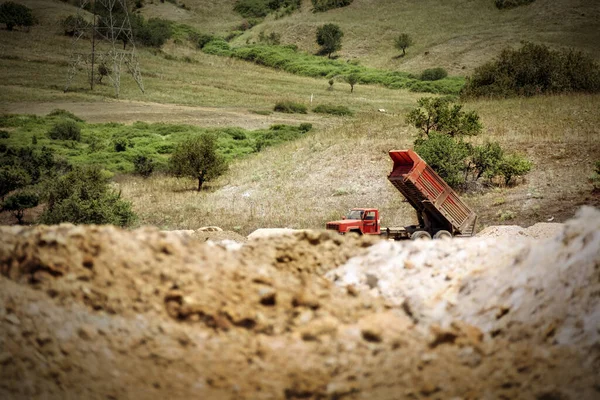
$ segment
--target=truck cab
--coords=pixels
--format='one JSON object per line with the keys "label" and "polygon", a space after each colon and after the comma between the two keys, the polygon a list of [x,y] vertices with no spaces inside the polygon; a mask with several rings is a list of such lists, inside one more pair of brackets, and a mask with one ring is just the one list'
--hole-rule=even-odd
{"label": "truck cab", "polygon": [[352,208],[341,220],[328,222],[325,229],[334,230],[342,234],[353,232],[361,235],[368,234],[381,235],[381,228],[378,208]]}

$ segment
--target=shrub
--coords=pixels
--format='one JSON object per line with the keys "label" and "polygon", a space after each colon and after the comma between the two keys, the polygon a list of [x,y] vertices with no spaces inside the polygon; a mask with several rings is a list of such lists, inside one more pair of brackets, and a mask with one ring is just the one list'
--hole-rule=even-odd
{"label": "shrub", "polygon": [[146,23],[141,15],[139,18],[139,24],[137,27],[136,38],[139,43],[146,46],[160,48],[172,35],[172,26],[170,21],[157,18],[151,18]]}
{"label": "shrub", "polygon": [[205,134],[193,137],[179,144],[175,149],[169,161],[169,165],[171,173],[176,176],[188,176],[198,180],[198,186],[197,190],[200,191],[205,182],[216,178],[225,172],[227,165],[224,158],[217,153],[217,139],[215,135],[209,134]]}
{"label": "shrub", "polygon": [[44,224],[58,224],[62,222],[68,222],[76,224],[111,224],[121,226],[129,226],[135,219],[135,215],[131,209],[131,204],[121,199],[120,194],[111,189],[108,184],[108,179],[103,171],[97,167],[90,167],[86,168],[77,168],[55,180],[49,182],[46,189],[47,207],[39,220]]}
{"label": "shrub", "polygon": [[474,112],[463,112],[461,104],[455,104],[448,98],[428,98],[420,98],[418,101],[418,107],[409,112],[406,121],[420,130],[426,137],[433,131],[449,135],[453,137],[467,135],[476,135],[481,132],[482,126],[479,120],[479,116]]}
{"label": "shrub", "polygon": [[444,68],[438,67],[437,68],[427,69],[423,71],[420,77],[421,80],[426,81],[434,81],[442,79],[447,77],[448,75],[447,71]]}
{"label": "shrub", "polygon": [[350,5],[354,0],[312,0],[313,10],[315,12],[322,12],[327,11],[331,9],[344,7]]}
{"label": "shrub", "polygon": [[204,53],[222,56],[231,56],[232,52],[230,46],[225,40],[221,39],[215,39],[204,45],[202,49]]}
{"label": "shrub", "polygon": [[80,141],[81,137],[81,131],[77,123],[70,119],[65,119],[54,124],[52,128],[48,132],[49,138],[56,140],[69,140]]}
{"label": "shrub", "polygon": [[592,183],[595,192],[600,190],[600,160],[595,162],[595,169],[590,179]]}
{"label": "shrub", "polygon": [[506,49],[502,51],[498,59],[476,68],[472,76],[468,78],[462,93],[463,97],[477,97],[481,96],[496,97],[529,96],[546,93],[581,92],[595,93],[600,91],[600,66],[591,58],[580,52],[570,51],[559,52],[550,50],[547,46],[526,43],[518,50]]}
{"label": "shrub", "polygon": [[33,192],[25,191],[10,196],[3,202],[2,209],[6,211],[10,211],[13,216],[17,219],[19,225],[23,223],[24,212],[26,209],[36,207],[39,203],[39,196]]}
{"label": "shrub", "polygon": [[31,183],[31,178],[27,171],[23,168],[19,166],[11,165],[6,165],[1,167],[0,168],[0,199],[4,199],[5,196],[12,191],[25,186]]}
{"label": "shrub", "polygon": [[321,46],[320,54],[327,54],[329,59],[331,58],[331,54],[336,51],[340,50],[342,46],[341,41],[344,34],[338,25],[332,24],[325,24],[318,28],[316,34],[316,40],[317,44]]}
{"label": "shrub", "polygon": [[0,22],[5,24],[7,30],[12,31],[14,27],[28,27],[33,26],[36,22],[31,9],[24,5],[10,1],[0,4]]}
{"label": "shrub", "polygon": [[[299,130],[305,133],[311,130],[313,126],[311,123],[301,123],[299,126]],[[600,165],[600,162],[597,164]],[[600,172],[598,172],[599,173],[600,175]]]}
{"label": "shrub", "polygon": [[109,76],[112,72],[112,71],[107,65],[105,61],[102,61],[98,66],[98,76],[97,80],[100,84],[105,76]]}
{"label": "shrub", "polygon": [[130,142],[127,138],[120,137],[113,139],[113,145],[115,152],[124,152],[131,143]]}
{"label": "shrub", "polygon": [[530,171],[532,166],[531,162],[521,156],[517,154],[512,154],[510,155],[504,156],[497,166],[497,173],[503,176],[506,185],[508,185],[513,177],[521,176],[524,175]]}
{"label": "shrub", "polygon": [[0,130],[0,139],[5,139],[10,138],[10,133],[8,131],[4,130]]}
{"label": "shrub", "polygon": [[66,36],[73,36],[81,34],[82,32],[88,25],[87,21],[80,15],[68,15],[63,21],[62,19],[61,25]]}
{"label": "shrub", "polygon": [[241,15],[246,18],[262,18],[266,16],[270,11],[265,0],[237,0],[234,6],[234,10]]}
{"label": "shrub", "polygon": [[403,55],[404,57],[406,48],[410,47],[413,43],[412,37],[408,34],[406,33],[402,33],[396,38],[394,43],[395,47],[399,50],[402,50],[402,57]]}
{"label": "shrub", "polygon": [[264,31],[260,31],[258,38],[258,43],[263,43],[267,45],[279,45],[281,40],[281,35],[275,32],[271,32],[269,35],[265,35]]}
{"label": "shrub", "polygon": [[417,140],[415,143],[415,150],[450,186],[455,187],[459,186],[465,182],[464,172],[466,160],[470,152],[469,146],[460,140],[456,140],[450,136],[445,134],[435,132],[431,132],[427,139]]}
{"label": "shrub", "polygon": [[199,49],[203,49],[205,45],[212,41],[216,39],[215,37],[209,34],[198,34],[196,35],[192,35],[192,41],[197,45],[195,46]]}
{"label": "shrub", "polygon": [[350,85],[351,89],[351,93],[353,93],[354,88],[355,84],[359,82],[359,78],[358,74],[354,73],[351,73],[351,74],[344,76],[343,79]]}
{"label": "shrub", "polygon": [[329,114],[343,116],[350,116],[354,114],[348,107],[341,105],[337,105],[323,104],[316,106],[313,110],[313,112],[318,113]]}
{"label": "shrub", "polygon": [[307,107],[303,104],[294,102],[287,100],[283,101],[278,101],[274,107],[274,111],[278,112],[289,113],[296,113],[307,114]]}
{"label": "shrub", "polygon": [[46,115],[49,117],[55,117],[66,118],[79,122],[85,121],[71,112],[63,109],[55,109]]}
{"label": "shrub", "polygon": [[504,157],[504,153],[498,142],[488,142],[481,146],[477,146],[473,148],[470,164],[470,168],[473,172],[475,181],[485,174],[491,178],[496,172],[499,164]]}
{"label": "shrub", "polygon": [[495,4],[498,9],[505,9],[514,8],[519,6],[526,5],[533,3],[536,0],[495,0]]}
{"label": "shrub", "polygon": [[153,173],[154,169],[154,161],[151,157],[144,155],[136,155],[133,160],[134,168],[134,172],[139,175],[145,178],[149,177]]}

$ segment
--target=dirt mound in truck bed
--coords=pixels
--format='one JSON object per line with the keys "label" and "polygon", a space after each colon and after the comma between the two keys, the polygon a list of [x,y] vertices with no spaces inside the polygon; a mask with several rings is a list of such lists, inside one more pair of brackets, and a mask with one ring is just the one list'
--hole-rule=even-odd
{"label": "dirt mound in truck bed", "polygon": [[[253,240],[240,248],[146,228],[130,232],[103,226],[0,227],[0,398],[126,398],[313,399],[484,398],[593,399],[599,395],[597,332],[598,288],[598,258],[591,257],[590,246],[598,246],[599,231],[573,224],[546,249],[548,263],[524,272],[542,251],[536,241],[522,243],[518,254],[488,264],[500,253],[485,245],[487,239],[394,243],[368,238],[344,237],[325,232],[302,231],[293,235]],[[382,272],[396,268],[416,272],[402,277],[416,292],[397,291]],[[480,268],[460,268],[461,260],[479,256]],[[600,221],[599,212],[589,210],[584,222]],[[389,258],[390,252],[409,255],[408,259]],[[418,283],[425,284],[419,299]],[[427,286],[426,274],[435,282]],[[563,255],[553,259],[552,250]],[[426,298],[434,293],[438,302]],[[544,267],[544,277],[536,279]]]}

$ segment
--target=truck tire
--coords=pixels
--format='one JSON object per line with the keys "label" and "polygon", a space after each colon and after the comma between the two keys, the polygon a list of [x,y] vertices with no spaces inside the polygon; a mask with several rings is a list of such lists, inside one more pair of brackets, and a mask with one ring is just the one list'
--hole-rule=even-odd
{"label": "truck tire", "polygon": [[436,232],[433,237],[435,239],[448,239],[452,238],[452,234],[446,230],[441,230],[437,232]]}
{"label": "truck tire", "polygon": [[424,239],[429,240],[432,238],[430,234],[426,231],[416,231],[411,234],[411,240],[415,240]]}

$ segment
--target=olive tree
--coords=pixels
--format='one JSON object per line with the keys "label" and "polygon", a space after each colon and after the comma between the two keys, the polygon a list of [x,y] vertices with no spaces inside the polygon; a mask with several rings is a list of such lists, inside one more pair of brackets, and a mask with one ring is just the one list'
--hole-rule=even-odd
{"label": "olive tree", "polygon": [[405,33],[401,33],[395,40],[395,46],[398,50],[402,50],[402,57],[403,55],[404,57],[406,48],[410,47],[413,43],[412,37],[409,34]]}
{"label": "olive tree", "polygon": [[338,25],[332,24],[325,24],[317,29],[316,37],[316,41],[321,47],[321,52],[328,55],[328,58],[331,58],[331,54],[336,51],[340,50],[342,46],[341,41],[344,34]]}
{"label": "olive tree", "polygon": [[178,145],[173,152],[169,161],[170,172],[176,176],[187,176],[198,180],[198,185],[197,190],[200,191],[205,182],[216,178],[225,172],[227,165],[225,160],[217,151],[217,140],[215,135],[209,134],[200,135],[192,137]]}

